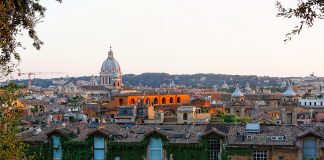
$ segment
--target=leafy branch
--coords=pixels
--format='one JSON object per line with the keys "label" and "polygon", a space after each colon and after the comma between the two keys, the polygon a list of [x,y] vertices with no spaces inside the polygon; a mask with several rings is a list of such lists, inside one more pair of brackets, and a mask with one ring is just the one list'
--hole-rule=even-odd
{"label": "leafy branch", "polygon": [[312,27],[316,19],[323,19],[324,17],[324,0],[308,0],[302,1],[304,0],[299,0],[299,3],[298,3],[296,8],[285,8],[282,4],[282,3],[278,1],[276,2],[276,6],[278,10],[277,17],[292,18],[294,18],[301,19],[299,25],[297,25],[290,31],[292,32],[287,33],[284,41],[286,44],[286,42],[291,40],[293,36],[298,35],[299,35],[305,25],[309,27]]}

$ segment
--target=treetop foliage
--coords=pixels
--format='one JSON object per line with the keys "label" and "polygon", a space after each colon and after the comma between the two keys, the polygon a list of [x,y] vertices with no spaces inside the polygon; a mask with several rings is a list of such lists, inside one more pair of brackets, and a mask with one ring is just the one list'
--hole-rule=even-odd
{"label": "treetop foliage", "polygon": [[[41,21],[45,14],[46,8],[39,3],[40,0],[1,0],[0,3],[0,47],[1,51],[0,58],[0,77],[6,76],[14,70],[16,63],[20,61],[20,55],[17,50],[19,48],[24,48],[21,42],[17,41],[17,36],[22,35],[22,31],[26,30],[28,32],[28,36],[33,40],[33,45],[36,49],[40,49],[40,48],[43,43],[39,38],[35,30],[36,25]],[[56,0],[60,2],[62,0]]]}
{"label": "treetop foliage", "polygon": [[316,19],[323,19],[324,17],[324,0],[298,0],[299,2],[296,7],[297,8],[285,8],[282,4],[282,3],[278,1],[276,2],[276,6],[278,9],[277,17],[291,18],[295,18],[300,19],[300,24],[294,27],[291,32],[287,33],[284,41],[286,42],[291,40],[293,35],[299,35],[304,26],[305,25],[309,27],[312,27]]}

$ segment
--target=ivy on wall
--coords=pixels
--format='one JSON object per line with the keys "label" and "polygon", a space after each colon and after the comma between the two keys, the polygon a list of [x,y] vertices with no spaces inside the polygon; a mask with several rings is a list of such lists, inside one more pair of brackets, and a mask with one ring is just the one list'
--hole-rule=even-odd
{"label": "ivy on wall", "polygon": [[222,156],[222,160],[227,160],[231,158],[229,157],[236,156],[242,156],[251,157],[253,153],[253,149],[249,148],[233,148],[227,147],[226,150],[224,146],[223,148]]}
{"label": "ivy on wall", "polygon": [[89,139],[85,141],[68,141],[64,142],[62,146],[63,150],[63,159],[66,160],[71,160],[69,159],[78,160],[90,160],[92,157],[92,146],[91,139]]}
{"label": "ivy on wall", "polygon": [[[124,142],[112,142],[110,138],[106,139],[106,159],[115,159],[115,157],[119,157],[122,160],[142,160],[146,158],[148,143],[149,145],[150,138],[155,137],[162,138],[164,151],[164,155],[169,159],[172,155],[173,160],[181,160],[185,159],[187,160],[208,159],[207,148],[208,150],[208,139],[213,138],[220,138],[215,135],[211,135],[207,137],[200,140],[200,143],[190,144],[180,144],[170,143],[159,135],[153,134],[146,138],[141,142],[126,143]],[[77,141],[73,140],[73,137],[67,137],[61,136],[61,141],[63,153],[63,160],[91,160],[93,155],[92,146],[93,148],[93,136],[83,141]],[[27,154],[32,155],[36,155],[34,160],[46,160],[52,158],[52,149],[51,145],[52,141],[50,138],[48,143],[44,143],[32,146]],[[237,155],[244,155],[249,156],[254,152],[250,149],[238,148],[228,148],[225,150],[224,144],[221,144],[222,152],[222,159],[227,160],[230,156]],[[221,141],[225,140],[222,137]]]}

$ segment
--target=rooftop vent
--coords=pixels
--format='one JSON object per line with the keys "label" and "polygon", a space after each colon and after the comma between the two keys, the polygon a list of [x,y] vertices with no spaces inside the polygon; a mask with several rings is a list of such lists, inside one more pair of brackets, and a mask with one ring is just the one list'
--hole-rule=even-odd
{"label": "rooftop vent", "polygon": [[186,139],[190,138],[190,134],[191,135],[189,131],[185,136]]}
{"label": "rooftop vent", "polygon": [[261,127],[259,123],[247,123],[245,127],[245,132],[248,133],[260,133],[261,131]]}
{"label": "rooftop vent", "polygon": [[41,133],[41,129],[39,128],[38,128],[34,130],[33,135],[35,136],[40,134]]}

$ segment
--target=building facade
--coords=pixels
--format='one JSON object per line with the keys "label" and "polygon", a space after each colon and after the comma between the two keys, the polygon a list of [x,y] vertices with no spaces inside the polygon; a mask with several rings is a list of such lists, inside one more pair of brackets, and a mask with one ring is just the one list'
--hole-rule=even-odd
{"label": "building facade", "polygon": [[59,124],[49,127],[44,127],[33,130],[26,131],[19,134],[27,143],[31,145],[29,153],[36,153],[38,159],[58,159],[91,160],[99,159],[128,160],[251,160],[297,160],[312,159],[316,160],[324,158],[323,138],[324,128],[315,128],[306,130],[295,125],[264,125],[248,123],[247,125],[241,124],[231,125],[227,124],[203,125],[135,125],[126,127],[122,125],[112,124],[107,124],[95,125],[84,123],[72,123],[68,124]]}

